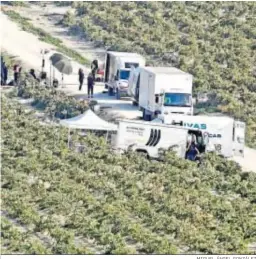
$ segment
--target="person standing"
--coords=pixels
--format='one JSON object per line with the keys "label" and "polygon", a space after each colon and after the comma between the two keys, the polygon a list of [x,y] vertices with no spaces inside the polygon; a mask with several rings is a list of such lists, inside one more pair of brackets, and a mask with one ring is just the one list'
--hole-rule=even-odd
{"label": "person standing", "polygon": [[7,84],[8,74],[8,68],[4,62],[4,69],[3,67],[4,77],[4,84],[6,85]]}
{"label": "person standing", "polygon": [[87,86],[88,94],[88,98],[93,98],[94,79],[92,73],[90,73],[87,78]]}
{"label": "person standing", "polygon": [[91,65],[91,71],[94,81],[95,79],[96,73],[97,73],[99,65],[98,67],[98,60],[93,60],[92,64]]}
{"label": "person standing", "polygon": [[80,68],[78,73],[79,75],[79,91],[81,91],[84,79],[84,73],[82,69]]}
{"label": "person standing", "polygon": [[8,69],[5,63],[6,62],[1,60],[1,85],[6,85],[7,80],[8,76]]}
{"label": "person standing", "polygon": [[194,135],[192,135],[192,139],[191,140],[188,144],[186,151],[187,151],[186,154],[186,159],[193,161],[195,161],[197,157],[200,153],[198,149],[198,147],[196,143],[196,140]]}
{"label": "person standing", "polygon": [[13,68],[14,72],[14,85],[17,85],[18,84],[19,74],[19,69],[20,71],[19,66],[18,64],[15,64]]}

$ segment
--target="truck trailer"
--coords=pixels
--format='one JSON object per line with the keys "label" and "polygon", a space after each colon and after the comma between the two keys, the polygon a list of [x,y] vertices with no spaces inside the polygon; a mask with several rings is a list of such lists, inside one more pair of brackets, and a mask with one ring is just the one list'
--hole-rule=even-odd
{"label": "truck trailer", "polygon": [[180,126],[187,129],[198,129],[203,132],[203,135],[209,137],[209,143],[206,151],[214,151],[221,155],[225,157],[240,156],[244,156],[245,136],[245,128],[246,126],[244,122],[233,120],[235,119],[225,116],[191,116],[168,114],[170,115],[159,115],[157,119],[153,121],[162,123],[166,125],[173,125]]}
{"label": "truck trailer", "polygon": [[192,85],[193,81],[193,76],[178,69],[173,67],[141,67],[140,71],[139,86],[139,105],[140,109],[143,113],[143,120],[150,121],[157,117],[158,114],[176,114],[193,115]]}
{"label": "truck trailer", "polygon": [[111,52],[107,52],[105,66],[105,86],[108,90],[109,95],[116,95],[117,99],[119,99],[123,96],[127,96],[128,86],[128,81],[130,74],[131,68],[134,67],[145,66],[145,58],[139,54],[135,53],[117,52],[113,52],[109,51]]}
{"label": "truck trailer", "polygon": [[136,67],[138,68],[132,68],[130,74],[130,76],[128,82],[128,94],[131,98],[133,102],[134,103],[132,104],[137,106],[139,103],[139,93],[140,79],[140,75],[141,67]]}
{"label": "truck trailer", "polygon": [[189,136],[193,134],[197,139],[198,143],[200,142],[201,145],[199,149],[201,153],[205,152],[208,139],[209,136],[203,137],[202,133],[199,129],[190,130],[183,127],[176,126],[142,121],[128,120],[120,120],[119,123],[117,134],[112,142],[114,150],[121,152],[128,150],[129,148],[134,151],[145,154],[148,158],[159,158],[159,153],[160,149],[166,149],[172,148],[176,152],[179,157],[184,158],[186,157],[186,147]]}

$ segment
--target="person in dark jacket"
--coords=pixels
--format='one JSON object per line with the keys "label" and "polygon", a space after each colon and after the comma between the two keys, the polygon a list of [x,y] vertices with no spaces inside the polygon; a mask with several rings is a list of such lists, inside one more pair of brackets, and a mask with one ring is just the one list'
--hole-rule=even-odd
{"label": "person in dark jacket", "polygon": [[192,136],[192,141],[188,144],[187,148],[186,159],[193,161],[195,161],[197,157],[200,153],[198,149],[198,147],[196,143],[195,138],[196,137]]}
{"label": "person in dark jacket", "polygon": [[88,76],[87,81],[88,97],[89,98],[93,98],[93,93],[94,83],[94,79],[92,74],[91,72]]}
{"label": "person in dark jacket", "polygon": [[2,61],[1,64],[1,85],[6,85],[8,77],[8,69],[5,63],[5,61],[0,60]]}
{"label": "person in dark jacket", "polygon": [[18,84],[19,74],[20,68],[19,70],[19,65],[17,64],[15,64],[13,68],[14,72],[14,85],[17,85]]}
{"label": "person in dark jacket", "polygon": [[80,68],[78,72],[79,76],[79,91],[81,91],[84,79],[84,73],[82,69]]}
{"label": "person in dark jacket", "polygon": [[93,60],[92,64],[91,65],[91,71],[94,81],[95,79],[95,77],[99,67],[98,66],[98,60]]}
{"label": "person in dark jacket", "polygon": [[30,75],[35,79],[37,80],[37,78],[35,74],[35,70],[33,69],[30,70]]}

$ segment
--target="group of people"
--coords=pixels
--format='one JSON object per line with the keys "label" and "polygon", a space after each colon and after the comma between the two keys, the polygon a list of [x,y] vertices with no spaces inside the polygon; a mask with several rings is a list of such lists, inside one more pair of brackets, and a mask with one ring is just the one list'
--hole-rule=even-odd
{"label": "group of people", "polygon": [[[1,58],[1,85],[7,85],[8,75],[8,68],[5,62]],[[22,67],[20,65],[16,64],[13,67],[13,85],[18,85],[18,84],[22,70]]]}
{"label": "group of people", "polygon": [[[96,60],[94,60],[91,65],[91,74],[90,72],[87,78],[87,88],[88,98],[93,98],[94,88],[95,78],[98,68],[98,61]],[[85,76],[82,68],[80,68],[78,72],[79,80],[79,92],[80,90],[81,92],[84,81]]]}
{"label": "group of people", "polygon": [[[91,65],[91,71],[88,76],[87,79],[87,86],[88,98],[93,98],[95,80],[96,74],[98,70],[98,61],[94,60]],[[8,74],[8,68],[5,62],[1,56],[1,85],[5,85],[7,84]],[[18,85],[20,77],[22,71],[22,67],[20,65],[16,64],[13,67],[13,76],[14,80],[13,81],[13,85]],[[78,72],[79,78],[79,92],[80,90],[81,92],[84,81],[85,76],[84,72],[82,68],[80,68]],[[35,70],[31,69],[29,73],[34,79],[39,80],[36,76],[35,74]]]}

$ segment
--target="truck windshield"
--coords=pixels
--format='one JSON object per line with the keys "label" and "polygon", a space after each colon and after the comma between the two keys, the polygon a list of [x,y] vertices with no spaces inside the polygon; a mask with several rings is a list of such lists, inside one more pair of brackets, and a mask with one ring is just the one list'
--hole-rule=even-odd
{"label": "truck windshield", "polygon": [[165,93],[164,104],[164,106],[173,106],[186,107],[190,107],[191,105],[191,96],[190,94],[180,93]]}
{"label": "truck windshield", "polygon": [[123,80],[128,80],[130,75],[130,71],[128,70],[121,70],[120,73],[120,79]]}
{"label": "truck windshield", "polygon": [[126,62],[125,64],[125,68],[129,68],[133,67],[137,68],[139,65],[139,63],[133,63],[129,62],[131,63]]}

